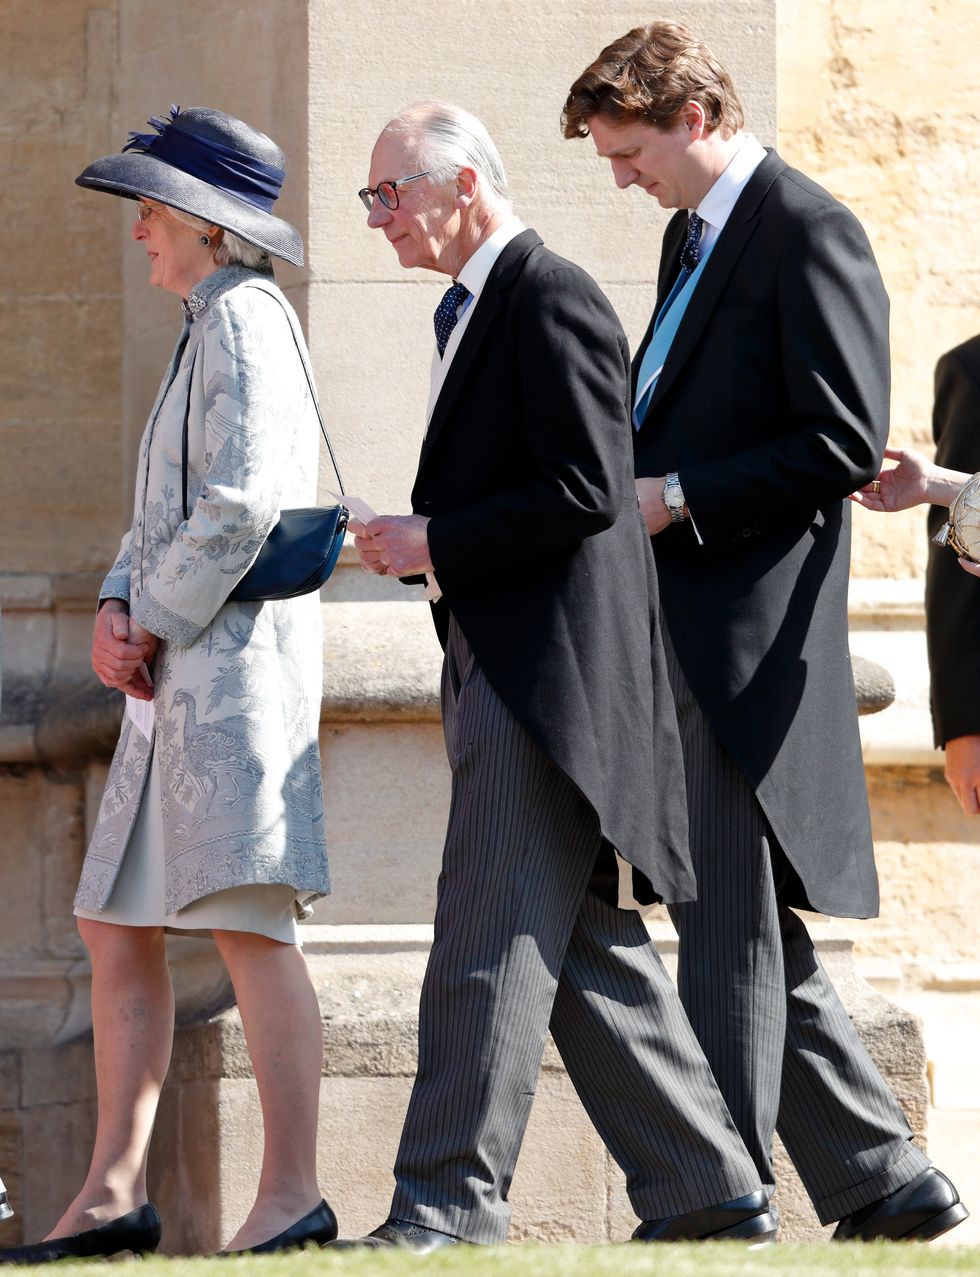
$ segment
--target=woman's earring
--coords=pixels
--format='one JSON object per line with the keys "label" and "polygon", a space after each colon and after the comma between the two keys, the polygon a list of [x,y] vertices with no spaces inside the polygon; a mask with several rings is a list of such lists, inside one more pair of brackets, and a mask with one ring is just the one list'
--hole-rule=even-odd
{"label": "woman's earring", "polygon": [[200,235],[200,244],[204,247],[208,247],[211,243],[211,238],[207,233]]}

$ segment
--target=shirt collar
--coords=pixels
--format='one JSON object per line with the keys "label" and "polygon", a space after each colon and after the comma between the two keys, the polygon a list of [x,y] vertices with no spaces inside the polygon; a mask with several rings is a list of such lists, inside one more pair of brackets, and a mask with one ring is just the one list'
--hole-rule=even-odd
{"label": "shirt collar", "polygon": [[741,142],[728,164],[695,210],[705,223],[719,231],[724,227],[739,197],[755,170],[766,156],[766,150],[751,133],[740,134]]}
{"label": "shirt collar", "polygon": [[457,281],[466,287],[474,299],[478,298],[496,261],[508,243],[526,228],[517,216],[509,216],[469,258],[458,274]]}

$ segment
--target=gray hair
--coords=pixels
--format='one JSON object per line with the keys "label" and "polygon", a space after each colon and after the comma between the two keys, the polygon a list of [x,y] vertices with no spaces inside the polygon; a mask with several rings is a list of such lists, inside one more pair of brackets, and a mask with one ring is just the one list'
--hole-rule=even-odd
{"label": "gray hair", "polygon": [[[213,257],[217,267],[238,264],[251,269],[267,271],[272,269],[271,257],[268,252],[222,227],[222,237],[215,249]],[[168,205],[167,210],[180,222],[200,232],[206,231],[213,223]]]}
{"label": "gray hair", "polygon": [[496,146],[482,122],[463,108],[444,102],[423,102],[403,109],[385,125],[383,132],[400,136],[415,144],[419,166],[429,172],[431,181],[436,184],[452,180],[462,167],[473,168],[482,180],[484,199],[500,212],[509,212],[512,206],[504,167]]}

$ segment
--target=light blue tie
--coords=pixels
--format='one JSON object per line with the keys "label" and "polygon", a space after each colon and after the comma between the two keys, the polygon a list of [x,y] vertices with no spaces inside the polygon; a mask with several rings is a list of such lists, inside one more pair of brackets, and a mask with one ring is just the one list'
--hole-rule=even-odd
{"label": "light blue tie", "polygon": [[[702,254],[693,271],[684,265],[655,322],[653,336],[642,359],[637,382],[637,398],[633,412],[633,423],[636,430],[640,429],[657,385],[658,376],[653,375],[663,366],[685,311],[694,292],[710,252],[710,248]],[[685,244],[684,254],[689,247]],[[686,259],[682,253],[682,262]]]}

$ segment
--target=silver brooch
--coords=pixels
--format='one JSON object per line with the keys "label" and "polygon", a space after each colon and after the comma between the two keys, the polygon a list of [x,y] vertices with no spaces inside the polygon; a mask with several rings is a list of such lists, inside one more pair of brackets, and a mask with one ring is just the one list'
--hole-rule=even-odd
{"label": "silver brooch", "polygon": [[206,299],[192,292],[185,303],[185,308],[192,316],[196,316],[202,313],[208,304]]}

